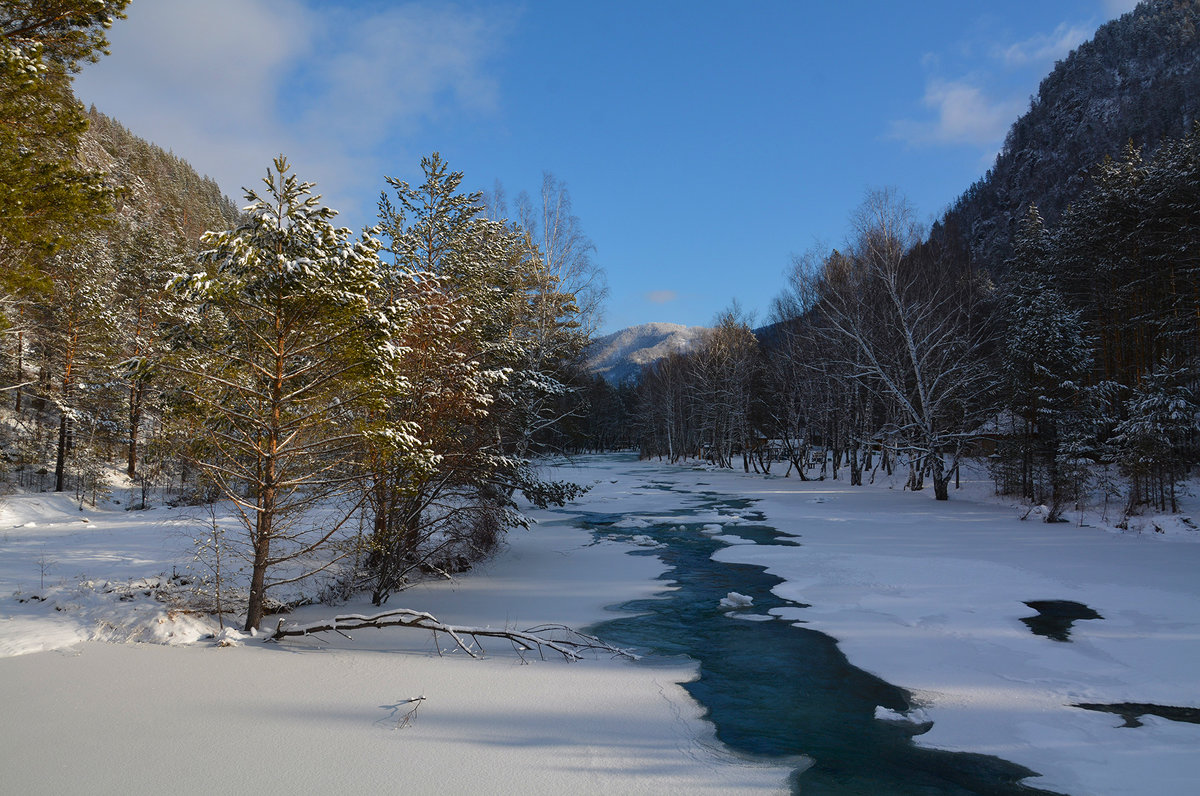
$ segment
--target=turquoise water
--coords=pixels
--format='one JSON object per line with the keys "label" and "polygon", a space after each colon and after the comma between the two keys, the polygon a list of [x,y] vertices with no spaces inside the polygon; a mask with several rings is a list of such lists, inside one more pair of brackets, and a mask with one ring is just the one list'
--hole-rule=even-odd
{"label": "turquoise water", "polygon": [[[803,607],[775,596],[770,589],[781,581],[760,567],[714,562],[710,556],[724,544],[701,532],[703,524],[685,518],[715,511],[751,520],[749,525],[729,525],[724,531],[763,544],[794,544],[804,541],[777,532],[749,509],[751,502],[710,493],[690,496],[687,508],[655,515],[658,524],[634,529],[613,527],[624,514],[582,514],[576,521],[599,537],[641,535],[653,538],[663,546],[629,553],[658,556],[670,568],[659,578],[671,584],[657,598],[630,602],[616,607],[636,614],[594,625],[589,631],[616,645],[638,648],[653,658],[685,656],[699,663],[699,679],[683,685],[706,710],[720,740],[739,753],[767,758],[809,757],[811,765],[793,774],[793,791],[806,794],[1022,794],[1049,793],[1019,783],[1035,773],[1013,763],[985,755],[945,752],[916,747],[910,738],[924,729],[910,723],[875,720],[876,705],[902,712],[909,708],[909,693],[851,665],[830,636],[780,620],[751,621],[734,617],[719,603],[730,591],[753,597],[753,605],[740,611],[761,616],[776,607]],[[666,490],[672,486],[652,482],[647,488]]]}

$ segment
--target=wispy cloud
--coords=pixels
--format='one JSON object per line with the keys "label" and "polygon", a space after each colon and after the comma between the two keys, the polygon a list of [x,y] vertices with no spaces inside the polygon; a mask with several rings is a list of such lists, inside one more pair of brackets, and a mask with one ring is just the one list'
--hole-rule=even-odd
{"label": "wispy cloud", "polygon": [[310,92],[299,104],[306,106],[305,122],[339,137],[372,144],[396,126],[407,134],[424,121],[442,116],[447,109],[485,114],[497,109],[499,90],[487,62],[496,51],[496,42],[502,38],[503,22],[483,15],[460,12],[443,5],[387,6],[375,15],[365,17],[356,9],[335,10],[321,16],[326,31],[314,42],[322,57],[305,61],[298,74]]}
{"label": "wispy cloud", "polygon": [[1050,63],[1062,58],[1089,38],[1092,32],[1091,27],[1077,26],[1069,26],[1065,23],[1061,23],[1050,34],[1037,34],[1025,40],[997,49],[997,54],[1007,66],[1014,67],[1040,63]]}
{"label": "wispy cloud", "polygon": [[1116,18],[1133,9],[1137,6],[1139,0],[1101,0],[1101,4],[1104,11],[1110,18]]}
{"label": "wispy cloud", "polygon": [[[968,49],[990,53],[990,59],[975,60],[969,74],[950,80],[944,73],[944,54],[926,53],[921,60],[928,76],[921,103],[930,113],[893,121],[888,128],[887,137],[916,146],[947,145],[965,145],[981,147],[985,163],[990,162],[1011,125],[1026,108],[1028,89],[1017,88],[1026,85],[1032,87],[1054,61],[1061,59],[1090,38],[1095,27],[1092,22],[1077,24],[1062,22],[1050,32],[1036,34],[1017,42],[973,46]],[[1136,6],[1138,0],[1096,0],[1106,14],[1116,16]]]}
{"label": "wispy cloud", "polygon": [[77,78],[77,93],[139,134],[176,151],[240,202],[242,186],[256,187],[275,153],[285,152],[302,178],[316,181],[328,204],[366,222],[364,201],[381,183],[383,170],[417,153],[380,152],[392,134],[407,135],[452,115],[486,116],[498,108],[500,92],[489,65],[508,29],[498,13],[427,2],[352,8],[294,0],[155,0],[131,4],[127,20],[117,23],[111,32],[112,54]]}
{"label": "wispy cloud", "polygon": [[922,104],[935,112],[935,118],[931,120],[901,120],[891,123],[889,137],[917,145],[940,144],[966,144],[982,146],[991,146],[1002,140],[1009,126],[1022,109],[1022,102],[1010,99],[996,99],[987,96],[981,88],[964,80],[956,81],[934,80],[927,85]]}
{"label": "wispy cloud", "polygon": [[677,291],[672,290],[657,290],[648,292],[643,297],[652,303],[661,305],[675,301],[678,297]]}

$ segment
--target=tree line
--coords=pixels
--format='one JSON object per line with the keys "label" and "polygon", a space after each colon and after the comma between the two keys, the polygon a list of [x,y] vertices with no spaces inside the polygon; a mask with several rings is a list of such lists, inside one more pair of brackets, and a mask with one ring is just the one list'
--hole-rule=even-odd
{"label": "tree line", "polygon": [[773,462],[804,479],[846,475],[851,484],[900,467],[911,490],[931,485],[937,499],[946,499],[964,456],[982,457],[988,463],[998,491],[1046,505],[1048,521],[1091,496],[1122,497],[1124,511],[1177,510],[1177,485],[1198,459],[1195,392],[1200,370],[1200,131],[1199,127],[1179,139],[1164,142],[1149,160],[1133,147],[1093,168],[1088,186],[1051,229],[1030,204],[1003,269],[982,269],[951,222],[926,238],[908,203],[894,191],[872,192],[852,218],[853,235],[844,247],[797,256],[767,325],[755,331],[736,307],[719,315],[704,344],[687,353],[671,355],[645,368],[636,383],[613,387],[597,379],[585,388],[594,409],[582,438],[586,447],[637,447],[645,457],[703,458],[717,465],[769,471]]}

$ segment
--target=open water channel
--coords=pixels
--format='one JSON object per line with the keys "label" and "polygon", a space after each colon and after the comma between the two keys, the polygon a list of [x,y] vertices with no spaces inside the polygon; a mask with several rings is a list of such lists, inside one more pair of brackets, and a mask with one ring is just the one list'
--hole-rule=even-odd
{"label": "open water channel", "polygon": [[[1019,782],[1035,772],[996,757],[916,747],[911,738],[927,728],[916,723],[876,719],[876,705],[904,713],[911,706],[908,692],[852,665],[840,651],[836,639],[789,620],[805,607],[779,598],[771,589],[782,581],[760,567],[716,562],[711,555],[727,543],[714,537],[714,514],[729,521],[720,532],[760,545],[803,545],[803,538],[777,532],[745,499],[679,483],[674,469],[661,471],[664,479],[645,482],[635,490],[660,492],[665,510],[651,514],[575,513],[575,521],[599,538],[612,537],[658,544],[630,554],[658,556],[669,568],[661,577],[665,589],[653,599],[636,600],[613,608],[634,613],[593,626],[589,631],[616,645],[637,648],[648,655],[647,663],[683,655],[699,663],[699,678],[684,686],[706,710],[720,741],[741,754],[765,758],[803,758],[807,761],[792,776],[793,791],[807,794],[1048,794]],[[752,606],[735,607],[720,602],[732,592],[752,598]],[[771,609],[788,607],[788,622],[768,614]]]}

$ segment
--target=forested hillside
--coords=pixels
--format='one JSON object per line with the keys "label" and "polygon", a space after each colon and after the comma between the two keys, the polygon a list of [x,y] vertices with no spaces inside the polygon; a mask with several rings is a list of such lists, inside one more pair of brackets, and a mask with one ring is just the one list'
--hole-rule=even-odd
{"label": "forested hillside", "polygon": [[[72,461],[76,464],[75,481],[81,491],[97,487],[100,471],[94,455],[110,458],[121,448],[129,477],[136,477],[145,451],[139,449],[148,401],[147,385],[119,366],[162,346],[159,327],[167,321],[166,284],[172,273],[198,254],[202,232],[236,225],[239,212],[211,180],[201,178],[187,162],[138,137],[94,109],[86,117],[90,125],[79,141],[79,158],[84,167],[102,176],[112,198],[112,208],[95,228],[64,244],[49,257],[30,257],[18,266],[25,278],[37,273],[37,284],[8,296],[10,345],[5,351],[5,372],[12,375],[11,405],[16,418],[4,451],[24,483],[41,486],[51,477],[42,465],[53,463],[53,485],[65,489]],[[84,433],[93,444],[77,448],[78,460],[70,459],[75,436]]]}
{"label": "forested hillside", "polygon": [[1028,204],[1036,204],[1047,223],[1056,224],[1067,207],[1079,198],[1094,167],[1106,157],[1119,157],[1129,143],[1150,156],[1163,141],[1183,137],[1200,117],[1200,0],[1159,0],[1139,4],[1134,10],[1098,29],[1093,37],[1064,58],[1042,82],[1029,110],[1014,123],[992,168],[955,203],[934,232],[935,237],[948,228],[950,237],[961,236],[979,265],[995,273],[1003,269]]}
{"label": "forested hillside", "polygon": [[163,236],[177,236],[194,246],[205,231],[225,228],[237,222],[239,213],[237,205],[222,193],[218,185],[210,178],[200,176],[187,161],[137,136],[118,122],[92,107],[87,114],[89,125],[81,140],[80,154],[84,163],[90,168],[104,173],[108,182],[119,190],[117,205],[117,217],[138,218],[144,223],[157,223]]}

